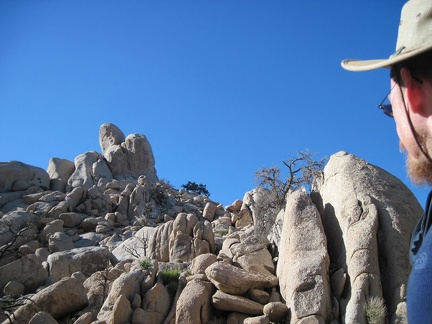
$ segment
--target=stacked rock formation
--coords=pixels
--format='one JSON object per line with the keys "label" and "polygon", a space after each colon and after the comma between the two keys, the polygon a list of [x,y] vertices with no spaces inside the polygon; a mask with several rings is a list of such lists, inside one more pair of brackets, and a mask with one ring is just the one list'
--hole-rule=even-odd
{"label": "stacked rock formation", "polygon": [[6,323],[268,323],[366,323],[365,309],[372,298],[382,298],[388,311],[382,323],[400,323],[407,319],[404,298],[409,269],[408,244],[410,234],[422,210],[412,194],[397,178],[344,151],[332,156],[309,196],[304,189],[289,193],[286,206],[279,213],[269,238],[263,236],[258,228],[268,212],[257,202],[272,198],[265,190],[255,189],[226,207],[202,195],[172,188],[169,184],[158,180],[151,147],[144,135],[134,134],[126,137],[114,124],[103,124],[100,129],[99,141],[102,153],[88,152],[78,156],[74,162],[56,158],[50,160],[48,171],[19,162],[0,163],[0,321]]}

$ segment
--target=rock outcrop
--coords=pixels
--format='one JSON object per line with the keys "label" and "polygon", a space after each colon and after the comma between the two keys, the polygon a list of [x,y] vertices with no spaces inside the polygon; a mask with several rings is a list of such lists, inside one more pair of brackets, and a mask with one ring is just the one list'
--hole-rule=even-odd
{"label": "rock outcrop", "polygon": [[423,211],[414,196],[402,182],[387,172],[345,152],[339,152],[331,157],[324,170],[323,177],[317,181],[315,191],[311,194],[322,216],[323,223],[328,239],[328,249],[335,270],[341,269],[349,279],[340,303],[343,320],[348,323],[365,323],[363,308],[369,297],[384,298],[392,324],[405,321],[405,314],[399,314],[397,310],[404,309],[407,279],[411,268],[408,255],[409,242],[411,233]]}
{"label": "rock outcrop", "polygon": [[319,319],[319,322],[324,322],[333,317],[331,313],[331,298],[329,274],[330,259],[327,250],[327,241],[319,212],[306,193],[298,191],[289,195],[286,206],[280,244],[280,249],[277,274],[280,279],[280,292],[287,305],[291,310],[291,320],[295,323],[301,320],[306,320],[311,317]]}
{"label": "rock outcrop", "polygon": [[0,193],[17,192],[24,191],[33,186],[39,187],[43,189],[49,189],[50,181],[48,173],[44,170],[38,167],[34,166],[28,165],[24,163],[16,161],[10,162],[0,162]]}
{"label": "rock outcrop", "polygon": [[7,323],[130,323],[366,323],[364,309],[371,298],[381,298],[386,305],[388,323],[400,323],[406,321],[405,292],[410,267],[408,257],[409,236],[422,210],[412,193],[398,180],[383,170],[345,152],[339,152],[331,157],[321,177],[316,180],[310,195],[305,190],[289,191],[283,210],[267,210],[265,205],[274,198],[268,190],[255,189],[226,207],[202,195],[173,188],[167,183],[158,180],[152,150],[145,136],[136,134],[126,136],[114,124],[103,124],[100,129],[99,140],[102,153],[90,152],[79,155],[74,162],[56,158],[51,159],[47,171],[18,162],[0,163],[0,322]]}
{"label": "rock outcrop", "polygon": [[144,135],[140,134],[132,134],[125,137],[118,127],[107,122],[100,127],[99,136],[99,141],[103,154],[114,177],[119,180],[126,179],[130,177],[137,178],[142,175],[145,176],[153,182],[157,180],[155,165],[155,161],[150,143]]}

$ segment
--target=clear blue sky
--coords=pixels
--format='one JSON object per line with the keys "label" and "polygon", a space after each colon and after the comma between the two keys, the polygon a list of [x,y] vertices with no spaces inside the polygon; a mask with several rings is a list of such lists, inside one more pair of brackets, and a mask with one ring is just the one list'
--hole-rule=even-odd
{"label": "clear blue sky", "polygon": [[254,172],[263,166],[282,165],[281,161],[308,148],[318,159],[345,150],[394,174],[410,187],[423,205],[428,189],[414,189],[406,175],[404,158],[400,151],[393,121],[375,108],[390,89],[387,70],[362,73],[347,72],[340,67],[340,60],[347,58],[387,58],[394,50],[400,12],[404,0],[365,1],[263,1],[247,0],[169,1],[91,1],[63,0],[8,1],[0,0],[0,161],[15,160],[45,168],[51,156],[72,160],[78,155],[91,150],[101,152],[98,141],[99,125],[108,122],[116,124],[125,134],[138,133],[146,135],[152,146],[159,178],[166,178],[177,188],[189,181],[206,184],[213,200],[228,205],[255,187]]}

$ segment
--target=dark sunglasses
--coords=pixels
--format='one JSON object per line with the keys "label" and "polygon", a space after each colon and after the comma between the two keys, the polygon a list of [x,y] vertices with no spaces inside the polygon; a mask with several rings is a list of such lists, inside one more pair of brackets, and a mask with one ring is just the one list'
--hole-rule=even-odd
{"label": "dark sunglasses", "polygon": [[394,84],[387,95],[386,95],[382,101],[378,106],[378,108],[382,110],[386,115],[392,118],[393,118],[393,115],[392,106],[388,99],[388,98],[396,84]]}

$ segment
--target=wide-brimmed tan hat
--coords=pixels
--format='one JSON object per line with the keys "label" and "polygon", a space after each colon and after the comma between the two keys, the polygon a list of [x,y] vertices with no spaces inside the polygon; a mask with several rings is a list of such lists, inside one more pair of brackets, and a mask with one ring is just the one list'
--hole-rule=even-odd
{"label": "wide-brimmed tan hat", "polygon": [[347,70],[354,71],[364,71],[376,69],[384,67],[389,67],[394,64],[408,59],[425,52],[432,50],[432,0],[410,0],[402,7],[401,16],[396,47],[396,51],[387,59],[362,60],[348,59],[341,62],[342,67]]}

